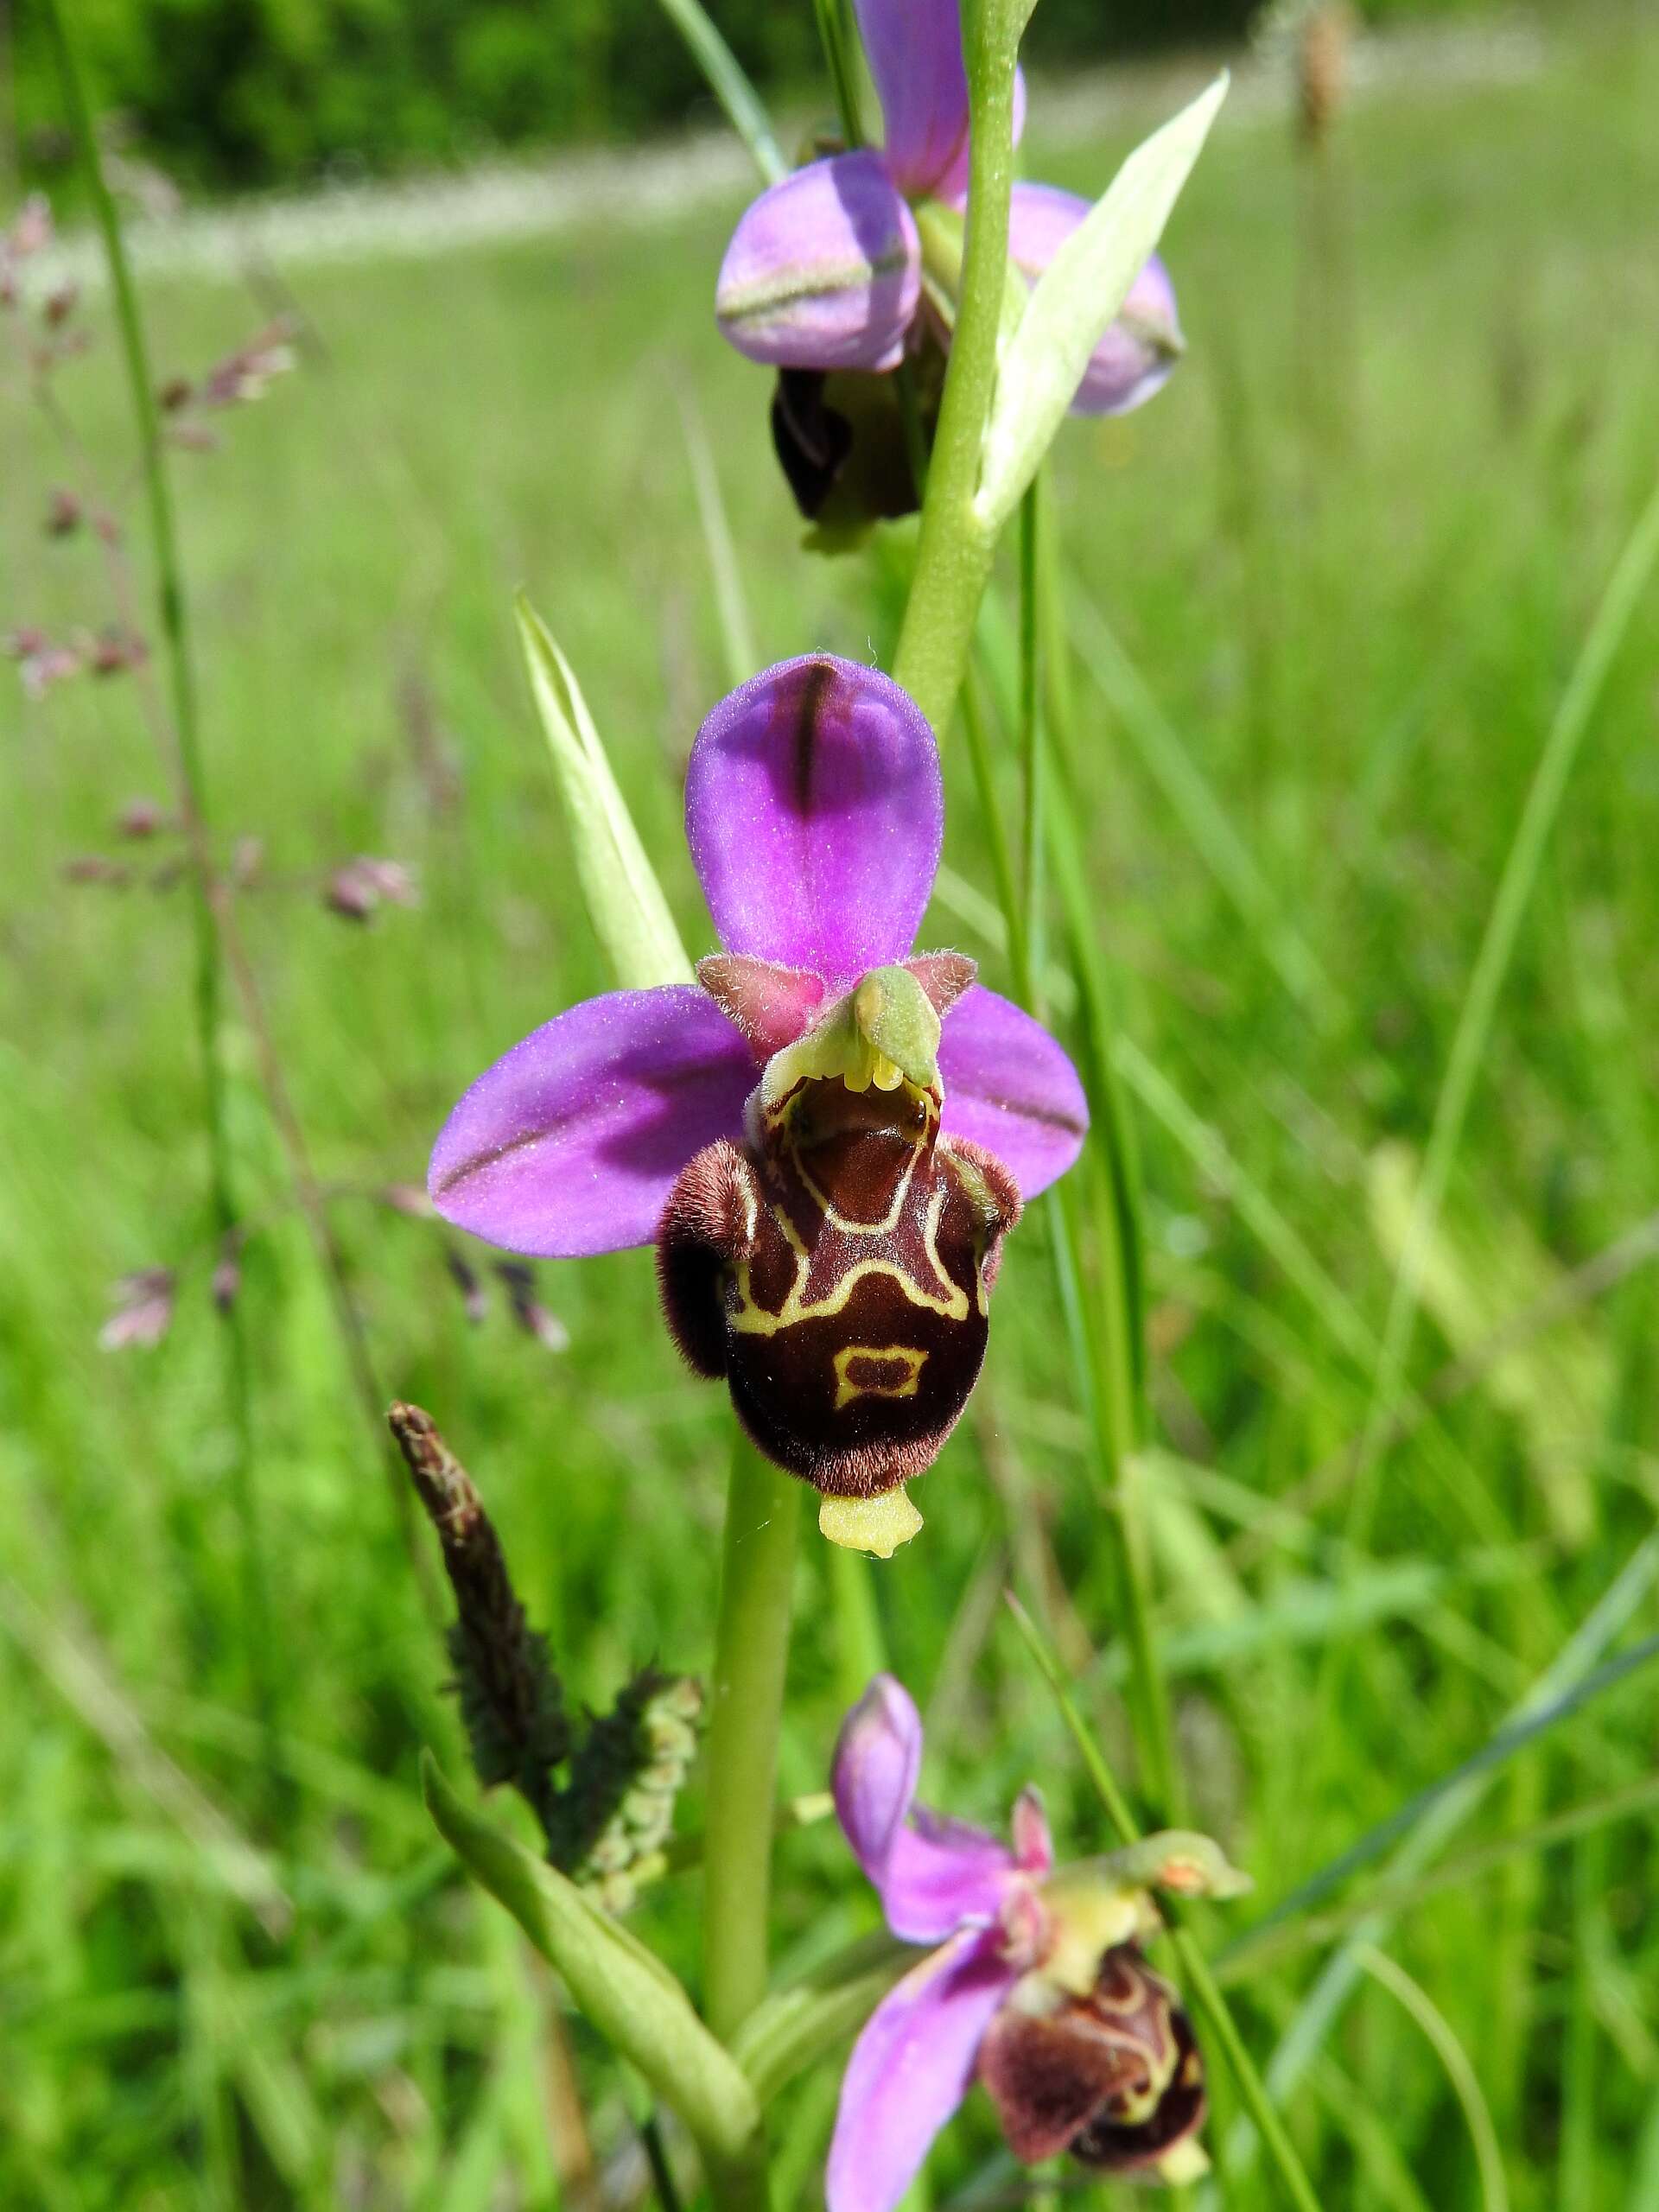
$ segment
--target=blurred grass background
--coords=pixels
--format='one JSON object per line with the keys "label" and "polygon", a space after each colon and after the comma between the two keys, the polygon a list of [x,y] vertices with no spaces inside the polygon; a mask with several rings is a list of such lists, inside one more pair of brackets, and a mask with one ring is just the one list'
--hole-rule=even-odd
{"label": "blurred grass background", "polygon": [[[103,101],[181,181],[222,189],[465,162],[504,149],[631,139],[643,130],[716,120],[717,111],[693,60],[678,41],[663,39],[657,0],[563,0],[553,10],[517,0],[82,0],[76,14],[81,51]],[[1051,68],[1238,36],[1285,9],[1275,0],[1046,0],[1026,39],[1027,60]],[[0,6],[0,65],[10,47],[13,71],[0,67],[0,176],[11,141],[26,168],[46,173],[68,158],[43,16],[22,0]],[[817,86],[821,62],[813,10],[762,0],[718,0],[711,12],[747,72],[773,99]],[[1370,21],[1479,19],[1491,0],[1357,0]]]}
{"label": "blurred grass background", "polygon": [[[1597,600],[1652,482],[1659,407],[1659,36],[1636,10],[1577,16],[1545,31],[1539,68],[1488,87],[1434,80],[1355,105],[1320,162],[1281,115],[1223,121],[1167,240],[1192,357],[1156,405],[1123,423],[1071,427],[1056,475],[1083,632],[1077,772],[1124,1033],[1176,1102],[1142,1084],[1160,1442],[1148,1471],[1166,1650],[1201,1821],[1255,1873],[1267,1907],[1475,1748],[1554,1656],[1645,1539],[1659,1498],[1652,1274],[1659,1008],[1659,610],[1649,601],[1618,659],[1531,905],[1432,1256],[1413,1376],[1436,1407],[1389,1446],[1366,1554],[1344,1560],[1347,1450],[1363,1427],[1414,1161],[1527,784]],[[442,1659],[263,1102],[256,1053],[232,1023],[235,1120],[270,1645],[256,1649],[225,1426],[182,893],[155,886],[168,843],[123,845],[113,817],[131,796],[166,793],[130,677],[0,692],[0,2198],[9,2207],[551,2207],[632,2202],[646,2189],[627,2087],[435,1843],[414,1765],[423,1741],[461,1764]],[[502,1299],[469,1325],[437,1231],[360,1194],[420,1178],[432,1134],[460,1088],[531,1026],[603,983],[515,658],[510,597],[524,582],[577,668],[690,944],[709,939],[678,828],[686,747],[727,677],[681,409],[708,435],[763,661],[815,646],[883,655],[895,613],[861,563],[804,561],[765,429],[765,379],[715,340],[709,292],[737,205],[543,243],[285,275],[305,323],[302,372],[238,416],[219,451],[176,458],[221,839],[264,842],[260,881],[239,899],[283,1069],[326,1184],[382,1388],[428,1405],[468,1460],[575,1694],[607,1702],[625,1671],[705,1665],[728,1416],[721,1394],[684,1378],[656,1319],[643,1255],[539,1271],[563,1354],[517,1332]],[[1501,2208],[1459,2099],[1459,2049],[1472,2066],[1516,2209],[1659,2207],[1659,1927],[1650,1808],[1566,1846],[1523,1849],[1414,1904],[1391,1955],[1438,2007],[1440,2036],[1369,1983],[1319,2057],[1292,2120],[1329,2207]],[[1001,1612],[1009,1581],[1049,1624],[1092,1720],[1121,1760],[1113,1624],[1041,1224],[1014,1245],[987,1379],[963,1430],[920,1488],[925,1536],[874,1579],[894,1668],[928,1707],[931,1795],[999,1821],[1027,1777],[1047,1790],[1063,1850],[1107,1839],[1041,1685]],[[30,406],[16,346],[6,366],[0,617],[59,633],[111,612],[87,534],[48,543],[52,487],[86,478]],[[1463,1840],[1504,1838],[1644,1783],[1656,1753],[1644,1676],[1513,1763]],[[1173,747],[1246,846],[1329,988],[1300,1004],[1166,796]],[[820,1787],[851,1659],[815,1541],[802,1567],[785,1786]],[[786,1961],[830,1948],[874,1916],[832,1834],[791,1839],[780,1860]],[[161,366],[189,372],[227,352],[265,308],[234,286],[157,281],[147,302]],[[99,341],[55,386],[107,491],[130,486],[132,447],[105,301],[81,310]],[[113,1278],[153,1262],[184,1268],[178,1319],[155,1350],[97,1347]],[[327,912],[321,876],[359,851],[418,871],[422,903],[363,928]],[[1089,190],[1172,102],[1047,146],[1035,87],[1027,165]],[[974,2107],[932,2162],[937,2202],[1002,2202],[993,2127]],[[1292,2018],[1319,1952],[1287,1950],[1233,1993],[1262,2053]],[[834,2081],[826,2069],[792,2101],[779,2202],[813,2202]],[[989,889],[966,759],[947,745],[948,861]],[[695,1878],[665,1884],[637,1916],[695,1974]],[[924,935],[1006,979],[955,906]],[[126,887],[65,880],[89,852],[136,864]]]}

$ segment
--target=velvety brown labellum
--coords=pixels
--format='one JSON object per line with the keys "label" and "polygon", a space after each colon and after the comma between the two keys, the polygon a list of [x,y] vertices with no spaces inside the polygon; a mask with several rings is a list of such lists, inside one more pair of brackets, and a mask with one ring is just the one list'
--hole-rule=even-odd
{"label": "velvety brown labellum", "polygon": [[782,1111],[764,1153],[721,1141],[702,1151],[682,1173],[666,1208],[658,1241],[658,1271],[665,1314],[684,1356],[700,1374],[724,1375],[746,1431],[769,1457],[828,1495],[875,1496],[931,1465],[962,1410],[978,1376],[988,1336],[988,1298],[1003,1236],[1019,1217],[1019,1193],[1003,1166],[977,1146],[937,1137],[937,1106],[908,1089],[853,1090],[832,1078],[804,1084]]}
{"label": "velvety brown labellum", "polygon": [[[774,448],[800,514],[830,532],[855,531],[877,520],[895,518],[918,512],[920,502],[899,383],[893,372],[785,369],[779,371],[769,416]],[[945,363],[944,349],[928,334],[911,355],[910,368],[916,418],[925,452],[931,450],[938,413]]]}
{"label": "velvety brown labellum", "polygon": [[1122,2173],[1154,2164],[1202,2124],[1205,2106],[1202,2063],[1191,2028],[1171,1986],[1148,1967],[1135,1945],[1122,1943],[1104,1954],[1094,1991],[1087,2000],[1066,1998],[1053,2010],[1032,2014],[1012,2004],[997,2015],[981,2047],[979,2069],[1015,2157],[1032,2164],[1065,2151],[1095,2167]]}

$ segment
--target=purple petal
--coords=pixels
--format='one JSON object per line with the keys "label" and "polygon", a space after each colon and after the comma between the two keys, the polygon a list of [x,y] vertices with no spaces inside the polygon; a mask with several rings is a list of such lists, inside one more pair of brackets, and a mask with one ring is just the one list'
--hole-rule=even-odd
{"label": "purple petal", "polygon": [[826,2212],[893,2212],[918,2170],[934,2138],[962,2102],[973,2079],[980,2042],[1018,1976],[981,1932],[969,1930],[922,1961],[884,1999],[859,2036],[844,2076],[826,2176]]}
{"label": "purple petal", "polygon": [[1046,1876],[1054,1865],[1052,1843],[1041,1792],[1029,1784],[1016,1800],[1011,1823],[1015,1856],[1020,1868],[1039,1878]]}
{"label": "purple petal", "polygon": [[902,192],[913,198],[931,194],[963,161],[969,131],[969,97],[962,42],[958,0],[854,0],[860,33],[885,118],[885,156],[888,171]]}
{"label": "purple petal", "polygon": [[677,1173],[700,1148],[719,1138],[741,1136],[744,1102],[756,1078],[746,1043],[707,993],[692,986],[607,994],[574,1007],[532,1033],[475,1082],[454,1109],[434,1147],[428,1179],[431,1198],[443,1217],[507,1249],[539,1256],[579,1256],[650,1243]]}
{"label": "purple petal", "polygon": [[856,1857],[880,1897],[888,1926],[904,1941],[936,1943],[967,1923],[994,1921],[1016,1863],[1013,1853],[996,1839],[976,1827],[912,1807],[923,1750],[922,1724],[912,1699],[895,1677],[880,1674],[843,1723],[833,1762],[832,1785],[838,1818]]}
{"label": "purple petal", "polygon": [[1009,1877],[1017,1871],[1014,1854],[996,1838],[974,1827],[918,1808],[896,1837],[877,1885],[890,1930],[904,1941],[935,1943],[960,1928],[994,1924],[1009,1891]]}
{"label": "purple petal", "polygon": [[706,719],[692,750],[686,788],[687,839],[717,930],[727,950],[820,974],[833,990],[849,987],[871,968],[899,960],[909,951],[937,870],[943,835],[943,795],[937,748],[931,728],[907,695],[876,671],[828,656],[814,656],[773,666],[730,695]]}
{"label": "purple petal", "polygon": [[747,209],[733,235],[717,281],[715,310],[719,328],[737,350],[758,362],[791,368],[887,370],[898,365],[920,295],[920,250],[914,219],[877,155],[861,150],[813,162],[768,189]]}
{"label": "purple petal", "polygon": [[[1173,289],[1163,263],[1154,255],[1137,276],[1122,308],[1095,349],[1071,410],[1080,415],[1115,415],[1129,411],[1152,397],[1167,379],[1181,354],[1182,340]],[[1090,203],[1077,195],[1040,183],[1020,182],[1014,186],[1010,219],[1010,258],[1034,283],[1089,211]]]}
{"label": "purple petal", "polygon": [[847,1713],[837,1739],[832,1765],[832,1789],[839,1823],[866,1874],[878,1887],[890,1853],[913,1800],[923,1751],[923,1724],[911,1695],[892,1675],[882,1672],[873,1679],[861,1700]]}
{"label": "purple petal", "polygon": [[1078,1155],[1090,1119],[1082,1084],[1069,1057],[1046,1029],[1015,1005],[982,985],[976,985],[944,1019],[938,1058],[944,1094],[941,1128],[947,1135],[969,1139],[994,1154],[1010,1171],[1027,1202],[1068,1169]]}

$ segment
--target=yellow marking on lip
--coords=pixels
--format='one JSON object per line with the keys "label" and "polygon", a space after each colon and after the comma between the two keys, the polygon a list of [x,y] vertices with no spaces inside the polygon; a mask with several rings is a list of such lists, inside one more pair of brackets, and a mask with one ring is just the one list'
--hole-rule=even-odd
{"label": "yellow marking on lip", "polygon": [[891,1205],[885,1217],[873,1224],[850,1220],[842,1214],[810,1173],[799,1148],[790,1142],[790,1156],[804,1186],[822,1211],[825,1221],[846,1235],[889,1236],[897,1227],[905,1209],[921,1152],[920,1143],[914,1145],[904,1168]]}
{"label": "yellow marking on lip", "polygon": [[[863,1395],[897,1399],[916,1396],[928,1354],[925,1350],[899,1345],[875,1347],[853,1344],[835,1353],[833,1364],[837,1383],[835,1408],[837,1412]],[[860,1382],[853,1379],[850,1370],[855,1362],[870,1363],[880,1368],[899,1370],[893,1381]]]}
{"label": "yellow marking on lip", "polygon": [[768,1209],[794,1254],[796,1274],[780,1311],[773,1313],[758,1306],[753,1296],[750,1261],[738,1261],[728,1325],[735,1332],[770,1337],[797,1322],[831,1317],[844,1310],[855,1288],[868,1276],[887,1275],[896,1281],[911,1304],[954,1322],[966,1321],[970,1310],[968,1294],[950,1277],[938,1256],[937,1240],[948,1192],[943,1183],[931,1199],[925,1230],[925,1249],[938,1281],[945,1286],[947,1296],[931,1295],[915,1278],[892,1261],[874,1257],[861,1261],[846,1272],[828,1297],[809,1303],[801,1296],[812,1259],[784,1207],[773,1204]]}

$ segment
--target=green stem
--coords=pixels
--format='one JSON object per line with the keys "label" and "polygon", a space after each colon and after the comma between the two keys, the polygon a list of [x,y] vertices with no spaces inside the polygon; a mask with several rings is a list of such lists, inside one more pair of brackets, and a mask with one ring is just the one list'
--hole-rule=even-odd
{"label": "green stem", "polygon": [[1015,54],[1025,10],[1009,0],[982,0],[964,27],[971,118],[970,168],[960,296],[921,519],[916,566],[892,673],[940,734],[950,721],[966,668],[974,626],[995,550],[995,533],[983,526],[975,509],[985,429],[995,385],[1007,270],[1008,219],[1013,172],[1013,112]]}
{"label": "green stem", "polygon": [[707,1752],[709,1788],[705,1847],[704,1945],[706,2012],[715,2034],[727,2043],[766,1993],[767,1930],[778,1747],[785,1678],[800,1497],[800,1484],[767,1463],[741,1435],[735,1446],[728,1491]]}
{"label": "green stem", "polygon": [[[192,855],[190,878],[195,958],[194,1006],[210,1162],[211,1205],[217,1246],[225,1254],[233,1248],[237,1214],[223,1068],[220,950],[215,909],[218,885],[209,842],[206,789],[184,587],[151,365],[119,218],[104,175],[89,99],[61,0],[47,0],[45,12],[73,133],[91,195],[107,263],[137,436],[157,582],[158,620],[164,647],[181,816]],[[269,1664],[273,1645],[255,1472],[249,1351],[240,1303],[233,1300],[222,1322],[226,1392],[236,1447],[232,1484],[241,1526],[243,1582],[253,1694],[269,1725],[274,1726],[275,1679]]]}
{"label": "green stem", "polygon": [[1031,1011],[1040,1018],[1043,1011],[1041,985],[1046,956],[1044,906],[1045,876],[1043,855],[1046,807],[1045,742],[1039,689],[1046,644],[1039,626],[1039,507],[1044,502],[1044,472],[1040,468],[1020,503],[1019,543],[1020,594],[1020,747],[1023,774],[1025,810],[1024,895]]}

